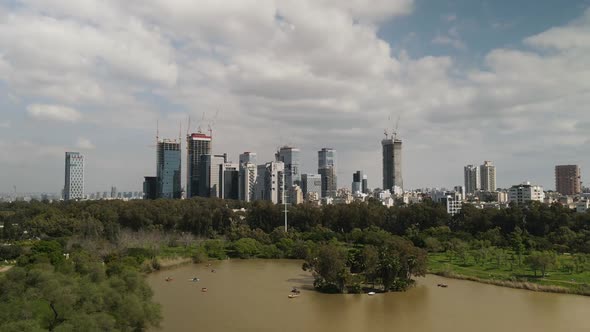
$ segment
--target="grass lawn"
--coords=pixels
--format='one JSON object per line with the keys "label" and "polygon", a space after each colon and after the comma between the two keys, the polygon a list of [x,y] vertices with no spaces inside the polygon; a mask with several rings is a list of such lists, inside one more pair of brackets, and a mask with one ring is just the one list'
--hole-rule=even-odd
{"label": "grass lawn", "polygon": [[586,265],[583,272],[571,272],[559,267],[573,258],[568,255],[561,255],[558,257],[559,265],[547,271],[546,277],[541,277],[539,270],[536,277],[533,271],[523,263],[519,267],[516,262],[511,262],[507,260],[501,261],[500,266],[495,259],[489,259],[484,263],[477,264],[473,257],[469,257],[464,261],[455,256],[450,262],[449,257],[446,253],[430,253],[428,256],[428,269],[429,273],[440,274],[445,272],[470,277],[474,277],[485,280],[501,280],[530,282],[545,285],[559,286],[575,290],[586,290],[590,289],[590,270]]}

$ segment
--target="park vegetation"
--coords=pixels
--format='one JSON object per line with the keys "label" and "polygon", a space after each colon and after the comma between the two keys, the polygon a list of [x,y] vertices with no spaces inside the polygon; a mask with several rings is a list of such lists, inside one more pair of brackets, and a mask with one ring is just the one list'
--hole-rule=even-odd
{"label": "park vegetation", "polygon": [[197,198],[187,200],[54,202],[20,202],[0,204],[0,225],[4,226],[1,231],[0,262],[7,264],[30,252],[32,243],[45,240],[59,242],[65,253],[76,249],[93,254],[98,261],[107,262],[114,258],[134,257],[138,264],[137,269],[144,272],[166,267],[168,259],[182,257],[198,262],[229,257],[246,258],[288,258],[305,260],[304,268],[310,270],[316,278],[315,285],[319,290],[333,292],[357,292],[365,288],[385,290],[404,290],[412,284],[412,277],[422,275],[427,271],[451,274],[465,274],[546,283],[557,275],[569,285],[584,286],[590,278],[587,271],[590,251],[590,214],[579,214],[558,204],[548,205],[535,202],[521,206],[513,206],[503,209],[479,209],[467,204],[456,216],[449,216],[442,205],[427,200],[421,204],[400,205],[388,208],[373,199],[346,205],[329,205],[321,207],[305,204],[289,207],[289,231],[284,233],[282,207],[265,201],[245,202]]}

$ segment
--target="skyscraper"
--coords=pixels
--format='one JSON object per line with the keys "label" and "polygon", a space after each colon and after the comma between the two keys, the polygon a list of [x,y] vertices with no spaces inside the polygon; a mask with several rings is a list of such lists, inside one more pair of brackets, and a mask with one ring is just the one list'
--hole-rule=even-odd
{"label": "skyscraper", "polygon": [[201,155],[201,159],[199,165],[200,169],[199,186],[200,184],[199,192],[199,196],[204,197],[214,197],[223,198],[223,192],[222,188],[223,182],[222,170],[221,165],[227,162],[227,154],[219,155],[214,155],[207,154]]}
{"label": "skyscraper", "polygon": [[257,169],[257,165],[253,163],[246,163],[240,164],[239,187],[239,199],[248,202],[252,201],[256,199],[256,189]]}
{"label": "skyscraper", "polygon": [[320,174],[322,183],[322,188],[321,197],[335,197],[337,189],[336,162],[336,150],[329,148],[322,148],[318,153],[318,173]]}
{"label": "skyscraper", "polygon": [[476,191],[480,189],[480,178],[478,172],[478,167],[473,165],[468,165],[464,167],[464,180],[465,190],[467,194],[472,194],[476,192]]}
{"label": "skyscraper", "polygon": [[352,190],[351,190],[353,194],[357,193],[358,192],[362,193],[362,182],[363,176],[361,171],[355,171],[357,172],[353,173],[353,179],[351,187]]}
{"label": "skyscraper", "polygon": [[151,200],[159,198],[158,197],[158,184],[157,177],[150,176],[146,176],[145,178],[144,176],[143,191],[143,198],[147,200]]}
{"label": "skyscraper", "polygon": [[395,186],[403,190],[402,167],[402,140],[395,138],[386,136],[386,138],[381,141],[382,145],[383,167],[383,189],[392,191]]}
{"label": "skyscraper", "polygon": [[210,155],[212,150],[212,137],[201,133],[194,133],[187,136],[187,173],[186,194],[187,198],[198,196],[208,196],[208,192],[204,193],[200,195],[199,190],[203,187],[200,183],[201,167],[200,167],[202,155]]}
{"label": "skyscraper", "polygon": [[555,175],[556,191],[564,195],[575,195],[581,193],[581,178],[580,169],[578,165],[556,165],[555,168]]}
{"label": "skyscraper", "polygon": [[227,162],[220,165],[220,187],[222,191],[220,197],[224,199],[228,199],[235,200],[239,199],[239,165],[234,163],[229,163]]}
{"label": "skyscraper", "polygon": [[287,146],[283,146],[275,153],[276,161],[284,162],[285,182],[287,188],[289,188],[296,184],[300,184],[301,179],[300,172],[300,151],[298,148]]}
{"label": "skyscraper", "polygon": [[313,192],[317,194],[317,199],[321,198],[322,186],[322,180],[321,175],[317,174],[302,174],[302,185],[301,187],[303,194],[304,199],[308,199],[309,193]]}
{"label": "skyscraper", "polygon": [[284,183],[286,176],[284,172],[285,167],[283,162],[278,161],[274,161],[261,165],[257,165],[257,176],[255,188],[256,188],[256,199],[272,201],[273,203],[278,204],[283,203],[283,191],[286,190]]}
{"label": "skyscraper", "polygon": [[481,190],[490,192],[495,191],[497,187],[496,184],[496,169],[491,161],[484,161],[484,164],[480,166],[480,178]]}
{"label": "skyscraper", "polygon": [[65,152],[65,174],[64,197],[64,201],[84,199],[84,156],[78,152]]}
{"label": "skyscraper", "polygon": [[368,184],[368,179],[366,174],[363,174],[362,181],[362,193],[367,194],[369,193]]}
{"label": "skyscraper", "polygon": [[181,158],[180,141],[174,140],[165,139],[157,141],[157,166],[158,198],[181,198]]}
{"label": "skyscraper", "polygon": [[248,163],[257,164],[257,154],[253,152],[245,152],[239,155],[239,163],[240,165]]}

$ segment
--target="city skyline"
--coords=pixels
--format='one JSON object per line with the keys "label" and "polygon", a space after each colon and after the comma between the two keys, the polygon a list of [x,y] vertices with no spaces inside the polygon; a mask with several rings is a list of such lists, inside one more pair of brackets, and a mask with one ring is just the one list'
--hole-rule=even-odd
{"label": "city skyline", "polygon": [[114,185],[127,190],[140,190],[144,175],[154,174],[155,155],[150,147],[158,119],[163,136],[176,138],[182,121],[181,136],[187,129],[187,117],[192,116],[191,131],[211,129],[216,141],[213,153],[227,152],[234,162],[242,151],[257,151],[260,163],[272,160],[277,146],[292,145],[301,149],[301,173],[316,173],[316,152],[327,145],[338,151],[337,178],[347,180],[338,187],[348,187],[350,174],[360,169],[368,175],[369,188],[381,187],[380,142],[383,129],[393,127],[386,119],[400,117],[399,132],[404,144],[404,188],[451,187],[464,183],[461,168],[474,161],[493,160],[498,169],[497,186],[505,188],[526,181],[554,189],[554,165],[579,164],[583,177],[590,160],[588,101],[588,61],[590,13],[588,1],[524,0],[517,5],[504,1],[474,3],[470,1],[359,1],[349,7],[337,2],[240,2],[219,6],[203,2],[198,11],[184,10],[174,1],[150,1],[142,5],[89,1],[84,3],[11,1],[0,4],[0,146],[0,192],[12,192],[13,185],[21,192],[59,192],[64,178],[46,175],[63,173],[63,151],[79,151],[88,157],[85,184],[87,192],[103,191]]}

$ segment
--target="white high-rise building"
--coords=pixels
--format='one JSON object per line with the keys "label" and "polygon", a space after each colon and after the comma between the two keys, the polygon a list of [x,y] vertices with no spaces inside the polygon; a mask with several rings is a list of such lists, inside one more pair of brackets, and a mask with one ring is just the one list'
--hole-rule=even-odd
{"label": "white high-rise building", "polygon": [[495,191],[497,187],[496,184],[496,169],[491,161],[484,161],[484,164],[480,166],[480,176],[481,190],[490,192]]}
{"label": "white high-rise building", "polygon": [[464,186],[466,194],[473,194],[480,189],[480,178],[478,173],[479,167],[472,165],[468,165],[464,167]]}
{"label": "white high-rise building", "polygon": [[543,202],[545,196],[544,191],[542,186],[535,185],[531,185],[529,181],[522,184],[512,186],[509,190],[509,202],[513,202],[517,204],[523,204],[530,201],[536,201]]}
{"label": "white high-rise building", "polygon": [[250,163],[245,163],[240,165],[240,173],[239,184],[240,200],[248,202],[252,201],[256,199],[256,190],[257,169],[257,165]]}
{"label": "white high-rise building", "polygon": [[255,187],[256,193],[255,195],[257,200],[266,200],[271,201],[276,204],[283,204],[283,192],[285,189],[286,175],[284,162],[275,161],[273,162],[269,162],[264,165],[257,165],[257,175]]}
{"label": "white high-rise building", "polygon": [[84,156],[78,152],[65,152],[65,171],[64,200],[78,200],[84,198]]}

